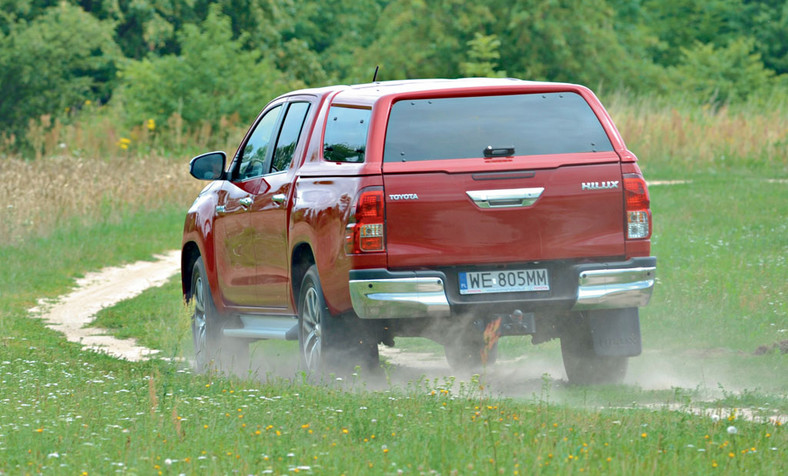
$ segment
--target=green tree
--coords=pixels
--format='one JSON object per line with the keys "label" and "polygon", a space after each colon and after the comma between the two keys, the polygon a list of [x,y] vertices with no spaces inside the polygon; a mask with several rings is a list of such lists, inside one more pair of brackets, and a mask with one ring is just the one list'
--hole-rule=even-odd
{"label": "green tree", "polygon": [[718,104],[746,99],[750,94],[766,87],[775,74],[771,71],[765,68],[758,53],[754,52],[754,40],[747,38],[738,38],[725,47],[716,47],[712,44],[697,43],[691,48],[681,48],[682,62],[672,70],[676,83],[681,85],[682,90],[702,103],[708,102]]}
{"label": "green tree", "polygon": [[194,125],[206,120],[217,126],[221,117],[237,114],[245,121],[251,120],[271,97],[291,87],[269,59],[262,60],[260,51],[248,51],[243,49],[244,36],[233,41],[230,19],[221,13],[219,5],[213,5],[205,21],[198,25],[185,25],[178,37],[181,54],[148,58],[138,61],[130,60],[121,70],[122,88],[121,99],[126,110],[128,120],[135,125],[151,118],[162,124],[174,113],[179,113],[188,124]]}
{"label": "green tree", "polygon": [[[391,2],[387,0],[293,0],[292,29],[283,33],[284,42],[295,40],[304,43],[318,60],[322,74],[318,72],[312,73],[326,77],[325,82],[358,81],[369,81],[375,66],[379,60],[371,61],[361,58],[360,54],[380,36],[377,28],[378,22],[383,16],[382,10]],[[320,85],[310,81],[305,76],[299,76],[309,85]],[[357,69],[362,71],[361,77],[355,78],[353,72]],[[283,69],[287,66],[280,61],[276,63]]]}
{"label": "green tree", "polygon": [[468,42],[474,39],[474,33],[492,34],[491,27],[495,19],[491,9],[483,2],[467,2],[463,0],[404,0],[390,3],[382,13],[374,30],[376,38],[369,46],[355,55],[355,62],[351,75],[354,80],[369,81],[376,65],[381,65],[380,78],[387,79],[438,77],[461,77],[460,64],[468,59],[467,52]]}
{"label": "green tree", "polygon": [[30,119],[46,114],[63,115],[67,109],[79,108],[86,100],[109,100],[120,53],[113,40],[111,24],[99,21],[78,7],[64,4],[46,9],[44,13],[31,22],[21,20],[11,24],[7,34],[0,33],[0,89],[3,93],[0,97],[0,125],[5,133],[12,133],[20,136]]}
{"label": "green tree", "polygon": [[506,77],[506,72],[496,70],[500,56],[499,49],[501,44],[496,35],[483,35],[479,33],[475,33],[474,38],[468,41],[469,50],[468,55],[470,61],[462,62],[460,66],[461,73],[465,76],[472,77]]}
{"label": "green tree", "polygon": [[788,74],[788,0],[750,0],[745,3],[745,13],[738,18],[740,26],[740,33],[750,36],[755,39],[754,48],[761,56],[765,67],[770,69],[779,74]]}
{"label": "green tree", "polygon": [[676,66],[682,59],[681,48],[692,48],[696,42],[724,46],[740,35],[740,19],[745,14],[744,3],[740,0],[708,0],[700,2],[696,0],[644,0],[643,5],[644,16],[643,20],[665,45],[661,51],[655,52],[654,60],[659,64],[666,66]]}

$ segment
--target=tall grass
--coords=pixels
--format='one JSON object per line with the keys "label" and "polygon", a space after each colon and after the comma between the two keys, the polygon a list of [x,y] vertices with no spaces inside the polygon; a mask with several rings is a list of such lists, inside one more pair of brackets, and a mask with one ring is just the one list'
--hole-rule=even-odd
{"label": "tall grass", "polygon": [[751,99],[748,103],[716,108],[708,105],[699,107],[688,100],[681,102],[669,101],[656,97],[636,97],[615,93],[607,100],[609,111],[628,146],[639,158],[641,167],[648,178],[669,179],[685,178],[700,174],[713,174],[734,173],[747,176],[788,177],[788,95]]}
{"label": "tall grass", "polygon": [[119,213],[150,209],[157,209],[166,204],[178,204],[184,211],[203,184],[191,178],[188,173],[186,159],[178,161],[168,160],[158,156],[134,158],[117,156],[105,158],[82,158],[70,156],[55,156],[32,161],[11,158],[0,161],[0,235],[5,242],[17,242],[26,237],[46,234],[78,217],[86,223],[104,220],[116,220]]}

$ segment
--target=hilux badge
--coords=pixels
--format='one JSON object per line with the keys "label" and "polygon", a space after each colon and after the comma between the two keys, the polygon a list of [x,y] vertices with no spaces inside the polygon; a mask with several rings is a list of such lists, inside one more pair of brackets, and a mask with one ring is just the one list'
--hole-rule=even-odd
{"label": "hilux badge", "polygon": [[583,182],[580,190],[594,190],[617,189],[618,187],[619,181],[607,181],[603,182]]}

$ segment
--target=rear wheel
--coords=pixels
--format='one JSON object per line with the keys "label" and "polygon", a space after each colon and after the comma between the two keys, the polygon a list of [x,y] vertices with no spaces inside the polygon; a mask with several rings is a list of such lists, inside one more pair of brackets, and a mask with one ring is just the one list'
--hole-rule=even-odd
{"label": "rear wheel", "polygon": [[569,383],[577,385],[589,385],[618,384],[622,382],[626,374],[628,357],[612,356],[603,356],[597,355],[594,349],[591,333],[587,325],[581,325],[575,328],[566,330],[561,338],[561,348],[564,366]]}
{"label": "rear wheel", "polygon": [[201,373],[215,370],[240,372],[246,369],[249,363],[248,342],[241,339],[227,338],[223,336],[223,330],[228,324],[226,319],[216,310],[206,275],[203,261],[200,256],[195,263],[193,269],[191,283],[191,300],[194,306],[194,310],[192,318],[192,331],[195,356],[194,361],[194,367],[197,372]]}
{"label": "rear wheel", "polygon": [[352,320],[331,315],[326,305],[316,266],[312,265],[303,278],[298,302],[299,318],[299,339],[300,359],[302,367],[310,373],[325,373],[332,372],[345,373],[352,372],[357,364],[368,371],[378,367],[379,357],[376,339],[370,337],[361,325],[351,326]]}

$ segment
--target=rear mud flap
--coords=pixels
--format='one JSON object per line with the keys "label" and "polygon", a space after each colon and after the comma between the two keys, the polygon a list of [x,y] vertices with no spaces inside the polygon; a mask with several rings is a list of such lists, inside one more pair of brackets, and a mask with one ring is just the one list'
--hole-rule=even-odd
{"label": "rear mud flap", "polygon": [[587,312],[595,353],[600,356],[622,357],[636,356],[640,354],[642,349],[638,309],[633,307],[626,309],[619,309]]}

